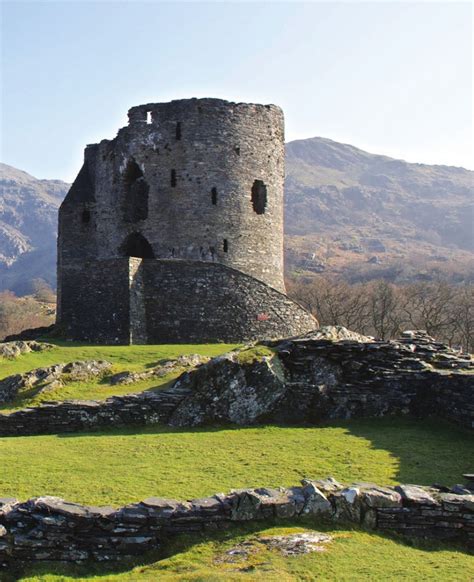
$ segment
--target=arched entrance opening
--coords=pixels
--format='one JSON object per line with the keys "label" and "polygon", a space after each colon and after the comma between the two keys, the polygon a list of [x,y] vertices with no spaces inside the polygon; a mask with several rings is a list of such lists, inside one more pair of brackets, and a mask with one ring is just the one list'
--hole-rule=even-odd
{"label": "arched entrance opening", "polygon": [[127,237],[120,248],[121,255],[127,257],[134,257],[146,259],[155,258],[151,245],[143,235],[137,232],[133,232]]}

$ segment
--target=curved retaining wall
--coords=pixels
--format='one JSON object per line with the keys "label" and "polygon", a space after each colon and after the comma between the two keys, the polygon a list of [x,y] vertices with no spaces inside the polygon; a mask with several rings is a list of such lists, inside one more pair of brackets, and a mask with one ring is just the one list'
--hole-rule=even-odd
{"label": "curved retaining wall", "polygon": [[215,341],[234,342],[247,342],[266,338],[289,337],[302,334],[316,329],[318,323],[308,311],[279,291],[246,274],[224,265],[204,262],[163,260],[159,261],[145,261],[143,267],[144,293],[148,343],[211,342]]}
{"label": "curved retaining wall", "polygon": [[233,523],[262,520],[311,518],[312,525],[323,519],[339,523],[352,523],[380,531],[395,532],[405,535],[456,541],[472,546],[474,541],[474,496],[467,490],[461,495],[424,487],[403,485],[392,488],[366,484],[355,484],[345,488],[332,479],[318,481],[303,480],[302,486],[278,489],[266,488],[238,490],[226,495],[220,494],[205,498],[182,502],[158,498],[152,498],[117,509],[84,506],[52,497],[38,497],[23,503],[13,499],[0,499],[0,565],[7,567],[23,562],[35,562],[54,560],[77,562],[86,560],[109,561],[120,560],[162,546],[170,535],[201,533],[211,529],[228,527]]}

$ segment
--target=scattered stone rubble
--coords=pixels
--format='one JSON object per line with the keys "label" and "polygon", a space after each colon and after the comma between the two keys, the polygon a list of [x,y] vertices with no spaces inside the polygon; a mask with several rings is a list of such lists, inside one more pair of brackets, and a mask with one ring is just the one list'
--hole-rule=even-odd
{"label": "scattered stone rubble", "polygon": [[267,536],[258,538],[258,542],[266,545],[269,549],[278,551],[285,556],[292,556],[314,552],[320,552],[328,549],[324,546],[333,539],[332,536],[318,532],[307,532],[303,533],[293,534],[278,536]]}
{"label": "scattered stone rubble", "polygon": [[23,354],[35,351],[35,352],[49,350],[53,349],[55,346],[51,344],[42,342],[32,341],[8,341],[10,342],[0,343],[0,357],[11,359],[14,359]]}
{"label": "scattered stone rubble", "polygon": [[165,360],[155,367],[144,372],[136,372],[126,371],[120,372],[109,377],[109,384],[114,385],[120,384],[125,385],[130,384],[155,377],[161,378],[179,370],[198,366],[199,365],[208,362],[210,358],[196,354],[182,355],[175,359]]}
{"label": "scattered stone rubble", "polygon": [[[466,485],[467,494],[452,493],[448,488],[405,485],[382,487],[368,483],[356,483],[346,487],[331,478],[320,480],[304,480],[300,486],[285,488],[266,488],[235,490],[228,494],[217,494],[210,497],[183,502],[158,498],[151,498],[119,508],[83,506],[54,497],[39,497],[22,502],[12,499],[0,499],[0,563],[4,565],[26,562],[52,560],[79,562],[87,560],[108,561],[120,560],[164,545],[170,536],[193,533],[203,533],[212,529],[230,527],[232,523],[247,521],[309,518],[314,525],[319,521],[362,526],[370,529],[432,539],[457,541],[470,547],[474,545],[474,486]],[[294,553],[301,540],[292,539],[283,550],[289,554]],[[266,543],[271,547],[276,543],[270,538]],[[326,540],[319,539],[318,545]]]}
{"label": "scattered stone rubble", "polygon": [[63,380],[67,378],[68,381],[82,381],[102,375],[111,368],[112,364],[106,361],[96,360],[90,360],[86,361],[77,361],[65,364],[58,364],[48,367],[38,368],[22,374],[16,374],[8,377],[0,381],[0,403],[7,403],[15,399],[19,392],[26,389],[36,389],[35,393],[49,391],[63,385]]}
{"label": "scattered stone rubble", "polygon": [[474,428],[474,379],[472,359],[436,341],[422,332],[406,332],[400,340],[388,341],[341,339],[337,341],[308,336],[265,343],[274,350],[274,357],[261,356],[252,361],[240,362],[238,351],[218,357],[181,375],[171,387],[163,390],[110,398],[103,401],[71,401],[52,403],[0,416],[0,435],[46,434],[117,426],[165,423],[175,426],[194,426],[219,423],[252,424],[267,422],[302,423],[317,424],[326,420],[390,415],[435,416],[450,420],[468,428]]}
{"label": "scattered stone rubble", "polygon": [[324,326],[301,336],[300,339],[325,340],[337,341],[350,340],[360,342],[370,342],[374,341],[374,338],[370,336],[366,336],[353,331],[349,330],[343,326],[338,325],[334,326]]}
{"label": "scattered stone rubble", "polygon": [[321,552],[327,550],[327,544],[334,538],[329,535],[314,531],[304,531],[306,532],[283,535],[261,536],[256,536],[245,540],[228,550],[223,555],[216,558],[215,563],[237,563],[248,559],[250,556],[258,553],[262,545],[271,550],[277,551],[285,557],[293,556],[315,552]]}

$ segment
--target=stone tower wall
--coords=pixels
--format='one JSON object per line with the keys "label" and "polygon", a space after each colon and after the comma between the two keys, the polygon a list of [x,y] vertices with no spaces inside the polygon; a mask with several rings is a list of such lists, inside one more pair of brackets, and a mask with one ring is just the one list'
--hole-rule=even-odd
{"label": "stone tower wall", "polygon": [[84,164],[59,211],[58,260],[58,323],[65,334],[74,339],[112,343],[231,341],[235,342],[298,334],[314,328],[318,324],[311,315],[284,295],[283,252],[284,122],[281,109],[273,105],[237,104],[215,99],[191,99],[133,107],[129,112],[129,125],[119,130],[116,138],[88,146],[85,151]]}
{"label": "stone tower wall", "polygon": [[59,263],[70,258],[101,259],[118,258],[127,254],[126,242],[128,236],[138,233],[150,244],[154,257],[220,262],[253,276],[283,292],[283,196],[284,174],[284,132],[282,111],[274,105],[235,104],[215,99],[193,99],[133,107],[129,113],[130,124],[120,130],[116,138],[87,148],[83,168],[60,210],[60,228]]}

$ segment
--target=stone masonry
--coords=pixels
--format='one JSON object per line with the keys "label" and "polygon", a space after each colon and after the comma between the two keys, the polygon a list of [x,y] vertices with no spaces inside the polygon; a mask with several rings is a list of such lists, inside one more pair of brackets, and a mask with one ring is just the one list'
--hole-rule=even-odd
{"label": "stone masonry", "polygon": [[300,334],[315,328],[318,324],[309,313],[286,297],[283,276],[283,222],[284,132],[282,110],[276,106],[226,102],[218,99],[191,99],[133,107],[129,112],[129,125],[119,130],[117,137],[87,147],[83,166],[60,209],[58,248],[58,325],[64,334],[74,339],[110,343],[182,342],[223,340],[238,341]]}
{"label": "stone masonry", "polygon": [[0,566],[7,568],[21,567],[22,563],[47,561],[80,562],[88,560],[105,561],[119,561],[130,556],[141,555],[148,550],[164,547],[171,536],[205,532],[226,528],[240,522],[259,521],[272,522],[276,519],[304,520],[301,524],[315,525],[322,522],[352,524],[370,529],[401,534],[407,536],[453,541],[472,547],[474,542],[474,497],[472,489],[457,485],[451,490],[446,487],[425,487],[410,485],[384,487],[368,483],[356,483],[346,487],[331,478],[315,481],[304,479],[300,486],[285,488],[266,488],[235,490],[228,494],[220,493],[206,498],[180,501],[152,497],[120,508],[84,506],[53,497],[37,497],[24,502],[13,499],[0,499]]}

